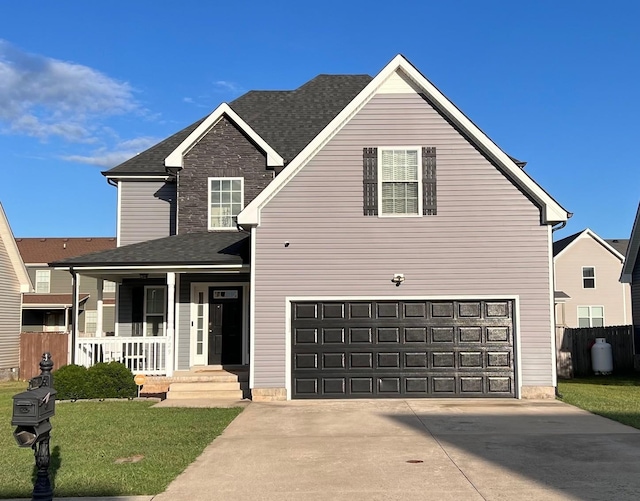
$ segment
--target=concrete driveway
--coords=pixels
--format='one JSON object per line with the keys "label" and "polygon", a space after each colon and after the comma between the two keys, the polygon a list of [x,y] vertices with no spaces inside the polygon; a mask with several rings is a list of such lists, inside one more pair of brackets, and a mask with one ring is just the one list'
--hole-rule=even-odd
{"label": "concrete driveway", "polygon": [[154,497],[155,501],[178,500],[344,500],[357,501],[388,500],[419,501],[474,500],[636,500],[640,495],[640,431],[554,401],[476,400],[383,400],[379,401],[300,401],[262,404],[252,403],[163,494]]}

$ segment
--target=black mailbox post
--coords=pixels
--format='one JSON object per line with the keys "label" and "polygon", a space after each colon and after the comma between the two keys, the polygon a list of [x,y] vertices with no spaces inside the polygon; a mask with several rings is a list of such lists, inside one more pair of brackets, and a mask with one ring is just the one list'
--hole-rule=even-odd
{"label": "black mailbox post", "polygon": [[53,386],[53,378],[51,372],[54,365],[49,352],[43,354],[40,364],[41,374],[31,379],[27,391],[18,394],[13,397],[13,408],[12,425],[16,426],[14,437],[19,447],[31,447],[34,451],[36,465],[38,470],[33,492],[32,500],[45,500],[49,501],[53,499],[53,493],[48,473],[50,459],[49,440],[52,427],[49,420],[55,413],[55,398],[56,392]]}

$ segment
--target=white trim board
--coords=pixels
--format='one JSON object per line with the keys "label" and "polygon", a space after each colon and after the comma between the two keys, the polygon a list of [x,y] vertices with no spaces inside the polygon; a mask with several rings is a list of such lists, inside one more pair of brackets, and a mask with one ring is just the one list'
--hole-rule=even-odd
{"label": "white trim board", "polygon": [[164,162],[165,167],[183,168],[184,155],[216,124],[225,115],[239,127],[240,127],[247,136],[267,154],[267,167],[280,167],[284,165],[284,159],[258,134],[226,103],[222,103],[174,150],[167,156]]}
{"label": "white trim board", "polygon": [[248,226],[259,226],[261,210],[315,155],[331,138],[335,136],[354,115],[381,89],[388,79],[400,72],[401,76],[424,93],[434,106],[466,134],[477,147],[496,162],[509,176],[511,180],[540,204],[543,223],[552,224],[566,221],[570,214],[564,209],[468,118],[405,58],[399,54],[386,66],[381,71],[283,170],[238,216],[238,224]]}
{"label": "white trim board", "polygon": [[632,283],[632,278],[633,270],[635,266],[640,248],[640,203],[639,203],[631,233],[627,252],[620,279],[621,282],[626,283]]}
{"label": "white trim board", "polygon": [[25,265],[23,261],[2,204],[0,202],[0,239],[3,243],[13,267],[16,276],[20,285],[20,292],[25,293],[32,292],[33,287]]}

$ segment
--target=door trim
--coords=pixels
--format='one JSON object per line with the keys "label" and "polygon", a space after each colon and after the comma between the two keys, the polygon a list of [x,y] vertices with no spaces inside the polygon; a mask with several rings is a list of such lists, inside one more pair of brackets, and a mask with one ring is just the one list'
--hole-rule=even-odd
{"label": "door trim", "polygon": [[521,372],[520,325],[520,296],[511,294],[498,295],[493,294],[489,295],[444,295],[422,296],[315,296],[285,296],[285,378],[286,400],[292,399],[292,318],[292,303],[306,301],[334,301],[338,302],[351,301],[424,301],[430,301],[449,300],[453,301],[474,300],[513,300],[513,321],[514,327],[513,340],[515,391],[515,399],[521,399],[522,376]]}
{"label": "door trim", "polygon": [[[209,305],[209,288],[214,287],[235,287],[242,288],[242,316],[243,320],[242,327],[242,365],[248,365],[249,361],[249,295],[250,285],[246,282],[192,282],[190,289],[190,306],[189,351],[190,349],[189,364],[190,367],[206,366],[206,363],[196,363],[196,356],[195,352],[196,342],[196,327],[195,322],[197,303],[197,293],[201,291],[205,293],[206,300],[205,305],[205,316],[208,325]],[[208,349],[208,334],[203,337],[204,342],[203,353],[205,357]]]}

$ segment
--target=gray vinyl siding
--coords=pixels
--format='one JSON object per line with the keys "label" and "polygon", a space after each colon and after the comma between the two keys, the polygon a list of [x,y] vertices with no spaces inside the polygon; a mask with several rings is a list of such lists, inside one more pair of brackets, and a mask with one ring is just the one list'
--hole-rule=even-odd
{"label": "gray vinyl siding", "polygon": [[250,278],[248,274],[232,275],[185,274],[180,276],[179,290],[178,320],[176,333],[177,365],[176,370],[188,370],[190,366],[191,308],[191,284],[199,282],[212,283],[216,282],[225,283],[248,283]]}
{"label": "gray vinyl siding", "polygon": [[[376,95],[262,210],[261,225],[257,228],[255,271],[255,329],[254,388],[281,387],[285,386],[286,297],[416,297],[496,295],[502,297],[519,296],[518,322],[521,358],[516,361],[522,372],[522,386],[554,386],[549,275],[549,228],[540,224],[540,210],[417,93]],[[377,146],[435,146],[437,150],[437,216],[407,217],[387,217],[363,216],[363,148]],[[404,273],[406,281],[396,288],[390,281],[395,273]]]}
{"label": "gray vinyl siding", "polygon": [[19,348],[21,313],[21,297],[19,280],[14,270],[13,265],[5,248],[0,238],[0,370],[18,368],[19,364]]}
{"label": "gray vinyl siding", "polygon": [[119,245],[121,246],[164,237],[175,234],[176,206],[176,185],[172,183],[166,183],[162,181],[121,181],[120,186]]}
{"label": "gray vinyl siding", "polygon": [[46,266],[27,266],[27,271],[35,290],[37,285],[36,280],[36,270],[46,270],[50,271],[50,288],[49,293],[54,294],[72,294],[72,279],[71,275],[68,271],[52,269]]}

